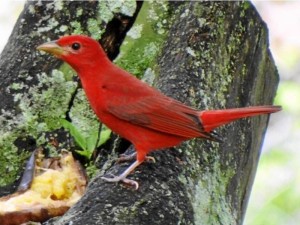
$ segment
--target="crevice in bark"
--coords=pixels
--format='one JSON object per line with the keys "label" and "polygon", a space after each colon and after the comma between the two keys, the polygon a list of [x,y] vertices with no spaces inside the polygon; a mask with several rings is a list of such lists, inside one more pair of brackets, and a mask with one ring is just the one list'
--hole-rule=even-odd
{"label": "crevice in bark", "polygon": [[115,15],[113,19],[107,24],[105,31],[101,38],[100,43],[105,51],[110,60],[112,61],[118,56],[120,47],[126,35],[127,31],[129,31],[132,26],[133,25],[138,14],[142,6],[143,2],[144,1],[137,1],[136,11],[132,17],[129,17],[125,15],[119,13]]}

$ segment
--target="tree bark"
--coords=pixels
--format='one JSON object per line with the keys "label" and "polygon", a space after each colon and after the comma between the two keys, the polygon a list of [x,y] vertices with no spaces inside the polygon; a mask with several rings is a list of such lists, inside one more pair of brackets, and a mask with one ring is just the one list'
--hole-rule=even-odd
{"label": "tree bark", "polygon": [[[179,2],[149,3],[145,2],[140,10],[138,4],[131,15],[126,15],[128,20],[135,23],[121,49],[122,56],[116,60],[119,65],[130,71],[142,76],[146,70],[144,78],[166,94],[196,108],[205,109],[228,108],[272,104],[278,82],[278,74],[268,47],[267,28],[250,2]],[[156,163],[144,163],[130,177],[140,182],[140,188],[136,191],[121,184],[106,183],[99,178],[106,173],[119,173],[127,167],[128,163],[114,164],[112,158],[103,156],[99,159],[100,171],[90,183],[84,197],[61,218],[50,220],[48,224],[231,224],[242,224],[258,161],[261,147],[268,120],[267,115],[254,118],[241,120],[216,130],[222,138],[222,144],[198,139],[193,139],[167,151],[158,151],[150,154],[156,158]],[[36,75],[61,66],[60,62],[49,57],[36,56],[34,48],[46,38],[55,39],[64,33],[75,33],[77,27],[70,17],[80,15],[76,20],[81,24],[81,32],[89,33],[88,18],[98,18],[96,13],[104,9],[95,2],[89,2],[64,2],[61,10],[57,10],[58,6],[54,2],[52,10],[44,3],[28,2],[10,39],[0,58],[0,78],[1,112],[0,116],[1,132],[14,135],[5,142],[11,141],[14,152],[35,147],[39,143],[46,144],[48,140],[41,141],[41,136],[67,136],[58,124],[50,122],[54,119],[67,117],[78,89],[76,82],[64,75],[54,73],[54,77],[60,77],[60,82],[53,81],[41,82]],[[22,92],[45,90],[47,95],[54,84],[60,84],[66,99],[61,100],[52,110],[58,110],[59,114],[52,115],[51,120],[41,112],[45,111],[43,101],[37,101],[35,96],[28,93],[29,103],[22,106],[23,99],[17,96]],[[106,28],[102,40],[112,59],[119,53],[112,43],[122,43],[124,35],[118,36],[113,32],[125,34],[131,24],[126,22],[112,25],[114,28],[127,24],[127,28],[113,29]],[[44,27],[46,15],[56,19],[59,23],[45,31],[39,30]],[[126,12],[120,8],[120,12],[115,12],[113,17],[122,22],[121,16]],[[109,22],[98,21],[99,30],[109,26]],[[39,105],[37,115],[26,108]],[[23,18],[27,27],[19,28]],[[73,24],[67,31],[63,24]],[[41,123],[47,128],[37,129]],[[68,143],[66,137],[60,142]],[[32,117],[23,119],[24,114]],[[84,9],[77,14],[79,7]],[[25,121],[24,127],[20,121]],[[61,146],[68,147],[66,143]]]}
{"label": "tree bark", "polygon": [[[0,138],[0,174],[0,187],[16,180],[29,151],[33,151],[38,146],[43,146],[48,149],[55,151],[63,148],[70,149],[73,145],[69,134],[61,128],[60,118],[76,122],[82,132],[90,133],[85,130],[93,132],[98,130],[98,122],[88,104],[77,80],[73,78],[76,74],[69,66],[49,55],[43,55],[36,50],[37,46],[47,41],[56,39],[60,36],[68,34],[85,34],[100,39],[109,57],[113,59],[118,55],[119,47],[132,24],[142,4],[133,2],[125,4],[122,15],[120,9],[107,6],[109,1],[100,3],[93,1],[82,2],[58,1],[37,2],[29,1],[25,5],[6,46],[0,56]],[[15,188],[16,182],[0,190],[0,195],[5,195]],[[127,12],[125,6],[132,8]],[[58,145],[51,144],[58,143]]]}

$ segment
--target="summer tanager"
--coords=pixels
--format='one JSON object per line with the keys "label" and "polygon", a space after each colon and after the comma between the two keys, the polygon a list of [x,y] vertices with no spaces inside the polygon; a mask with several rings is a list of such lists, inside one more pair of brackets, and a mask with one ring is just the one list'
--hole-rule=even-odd
{"label": "summer tanager", "polygon": [[196,110],[178,101],[166,96],[157,90],[128,73],[111,62],[98,42],[86,36],[79,35],[63,36],[56,41],[48,42],[38,46],[38,49],[52,54],[68,63],[78,74],[81,80],[84,91],[92,108],[100,120],[112,130],[131,142],[134,146],[136,151],[136,161],[127,168],[121,175],[111,178],[103,177],[104,180],[111,182],[117,182],[121,181],[135,185],[138,189],[138,183],[132,180],[126,179],[127,175],[131,172],[146,159],[149,152],[159,149],[175,146],[184,141],[193,138],[198,137],[212,140],[216,140],[213,130],[220,126],[241,118],[263,114],[267,114],[279,111],[282,108],[278,106],[259,106],[243,108],[216,110]]}

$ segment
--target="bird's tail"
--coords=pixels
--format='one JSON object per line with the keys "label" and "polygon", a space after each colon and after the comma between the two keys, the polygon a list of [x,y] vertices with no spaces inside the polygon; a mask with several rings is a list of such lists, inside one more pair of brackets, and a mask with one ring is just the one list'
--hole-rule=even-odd
{"label": "bird's tail", "polygon": [[241,118],[249,117],[264,114],[268,114],[276,112],[281,110],[281,106],[252,106],[254,107],[238,108],[231,109],[217,110],[211,110],[201,111],[200,114],[200,119],[205,132],[209,132],[216,128],[220,126]]}

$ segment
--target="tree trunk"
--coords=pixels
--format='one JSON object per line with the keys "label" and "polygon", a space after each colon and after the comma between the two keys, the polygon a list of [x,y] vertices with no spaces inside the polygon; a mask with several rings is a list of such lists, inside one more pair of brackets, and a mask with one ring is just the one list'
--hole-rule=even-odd
{"label": "tree trunk", "polygon": [[[37,55],[35,47],[47,39],[54,39],[65,33],[86,33],[101,41],[112,60],[118,53],[118,47],[122,42],[125,34],[135,21],[121,48],[121,55],[116,61],[120,66],[150,82],[164,93],[196,108],[203,109],[228,108],[272,104],[278,82],[278,74],[268,47],[267,28],[250,2],[144,2],[140,9],[141,4],[127,1],[126,5],[114,8],[110,2],[89,2],[55,2],[46,3],[28,2],[0,59],[0,93],[1,97],[0,128],[1,135],[0,146],[0,158],[3,163],[11,158],[18,160],[14,164],[18,168],[22,162],[17,152],[33,149],[38,145],[54,148],[49,143],[53,137],[59,141],[59,147],[69,147],[69,137],[57,121],[61,118],[67,118],[71,121],[83,120],[73,107],[83,108],[74,104],[82,91],[69,73],[70,69],[53,58]],[[49,224],[228,224],[242,224],[257,165],[261,147],[268,120],[267,115],[241,120],[216,130],[224,142],[219,143],[196,139],[188,141],[175,148],[150,154],[156,159],[156,163],[143,163],[130,177],[140,182],[140,188],[136,191],[121,184],[106,183],[99,178],[107,172],[118,173],[126,168],[128,163],[114,164],[111,157],[101,156],[99,173],[90,183],[87,191],[83,198],[61,218],[49,222]],[[10,169],[9,165],[1,163],[1,173]],[[90,125],[95,119],[92,114],[87,114],[91,119]],[[105,8],[113,10],[114,14],[109,14]],[[11,169],[17,175],[18,169]]]}

